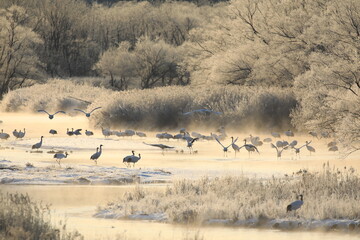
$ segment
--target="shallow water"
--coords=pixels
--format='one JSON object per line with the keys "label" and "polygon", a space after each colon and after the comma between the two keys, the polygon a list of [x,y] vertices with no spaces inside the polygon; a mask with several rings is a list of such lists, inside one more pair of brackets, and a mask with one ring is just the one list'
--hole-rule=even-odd
{"label": "shallow water", "polygon": [[[32,185],[26,186],[18,186],[0,185],[1,192],[20,193],[26,193],[35,200],[40,201],[47,204],[50,203],[53,210],[54,222],[58,222],[61,219],[66,219],[68,229],[76,229],[88,239],[124,239],[162,239],[166,240],[179,239],[194,239],[196,233],[205,240],[228,239],[226,240],[251,239],[261,239],[298,240],[309,239],[320,240],[324,239],[331,240],[346,240],[359,239],[359,235],[337,232],[303,232],[297,231],[291,232],[263,229],[255,229],[228,227],[209,227],[174,225],[170,224],[145,221],[104,219],[92,218],[98,205],[107,203],[109,201],[115,200],[134,186],[78,186],[74,185],[62,186],[57,185],[53,186]],[[165,185],[144,185],[145,188],[152,191],[162,189]]]}
{"label": "shallow water", "polygon": [[[148,132],[147,138],[131,137],[121,138],[114,136],[105,139],[99,129],[93,130],[95,135],[91,137],[81,136],[70,137],[66,135],[66,128],[75,128],[90,129],[88,119],[84,117],[72,117],[57,115],[51,120],[44,114],[27,114],[1,113],[0,118],[3,122],[0,128],[11,135],[10,140],[0,141],[1,147],[9,147],[13,149],[0,150],[0,158],[25,164],[27,161],[33,164],[42,163],[50,165],[56,165],[52,154],[46,154],[50,150],[65,150],[71,154],[62,161],[64,167],[75,165],[96,165],[89,159],[99,145],[103,144],[103,152],[98,162],[99,166],[110,166],[123,167],[122,158],[131,154],[131,150],[135,150],[136,154],[141,153],[142,159],[136,164],[136,168],[150,168],[177,169],[185,172],[196,171],[196,175],[210,175],[215,172],[222,174],[244,174],[257,177],[265,176],[291,174],[301,169],[320,171],[325,163],[329,162],[329,166],[339,169],[352,166],[356,169],[360,169],[360,152],[351,155],[344,160],[340,158],[341,154],[327,151],[326,145],[332,139],[315,139],[310,136],[297,136],[293,138],[284,137],[282,140],[292,141],[294,139],[298,140],[300,146],[307,141],[312,141],[311,146],[316,147],[316,152],[310,155],[306,148],[302,149],[300,156],[296,156],[293,150],[285,150],[281,159],[276,158],[276,150],[270,147],[268,142],[259,148],[260,154],[254,153],[250,155],[243,148],[236,156],[231,148],[226,158],[221,147],[216,141],[198,141],[194,143],[194,150],[198,150],[198,154],[189,154],[185,141],[171,140],[159,140],[155,138],[155,132]],[[164,155],[159,148],[148,146],[142,143],[159,143],[175,147],[175,149],[167,151]],[[32,145],[40,141],[40,136],[44,136],[42,149],[43,153],[30,153]],[[12,135],[13,130],[26,128],[27,133],[23,140],[16,140]],[[235,136],[241,139],[248,137],[250,133],[241,133],[231,132],[228,136]],[[51,129],[57,129],[60,134],[53,136],[47,132]],[[223,142],[224,146],[232,142],[229,138]],[[261,134],[261,140],[270,134]],[[241,146],[243,142],[240,140],[236,143]],[[201,133],[209,135],[210,131]],[[183,149],[184,153],[175,153],[179,152]],[[197,129],[189,129],[190,132]]]}

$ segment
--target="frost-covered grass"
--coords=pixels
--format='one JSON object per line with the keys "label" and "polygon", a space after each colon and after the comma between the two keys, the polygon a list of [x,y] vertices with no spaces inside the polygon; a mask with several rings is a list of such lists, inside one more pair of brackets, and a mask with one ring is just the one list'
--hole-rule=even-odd
{"label": "frost-covered grass", "polygon": [[[48,111],[71,110],[76,107],[89,110],[95,107],[102,106],[101,111],[95,112],[91,119],[93,126],[114,127],[119,126],[141,128],[145,130],[194,126],[206,127],[224,125],[240,130],[246,127],[255,127],[260,130],[268,130],[272,128],[288,128],[290,124],[289,112],[295,107],[296,101],[290,89],[263,88],[258,87],[222,86],[215,85],[203,87],[185,86],[187,87],[176,86],[162,87],[154,89],[136,90],[117,92],[107,89],[100,79],[85,78],[64,80],[56,79],[50,80],[45,84],[39,84],[9,92],[4,97],[1,103],[0,109],[7,112],[22,111],[36,112],[37,109],[47,109]],[[209,109],[224,113],[221,115],[183,115],[183,113],[196,109]]]}
{"label": "frost-covered grass", "polygon": [[[242,176],[235,177],[203,178],[199,180],[180,180],[176,181],[164,191],[149,192],[138,186],[132,191],[126,193],[123,198],[100,209],[97,216],[121,218],[126,217],[143,219],[140,216],[149,216],[159,220],[180,223],[208,223],[213,221],[242,224],[241,222],[262,220],[265,224],[271,220],[284,219],[293,219],[296,215],[301,220],[311,221],[331,219],[345,219],[358,221],[360,217],[359,195],[360,191],[360,178],[352,168],[339,171],[325,165],[321,172],[304,172],[298,175],[281,178],[274,177],[270,179],[249,178]],[[286,213],[286,206],[294,201],[297,194],[304,194],[304,205],[297,212]]]}
{"label": "frost-covered grass", "polygon": [[15,90],[10,92],[5,95],[1,103],[1,110],[8,112],[24,111],[35,112],[39,109],[45,109],[49,111],[68,110],[76,107],[79,108],[85,108],[95,100],[103,95],[107,95],[112,92],[111,90],[99,87],[94,87],[92,83],[83,82],[77,79],[72,81],[70,80],[53,79],[44,84],[38,84],[28,87]]}
{"label": "frost-covered grass", "polygon": [[[227,87],[217,86],[209,86],[200,88],[191,86],[184,87],[178,86],[171,86],[153,89],[118,92],[104,98],[98,98],[95,102],[92,107],[102,105],[104,114],[99,114],[92,118],[92,123],[96,126],[119,126],[138,127],[149,129],[185,127],[190,125],[203,127],[225,125],[240,130],[246,127],[255,127],[259,129],[280,128],[289,127],[290,123],[289,113],[296,103],[292,93],[287,89],[282,90],[277,89],[228,86]],[[208,116],[197,114],[183,116],[183,113],[196,109],[209,109],[224,113],[220,115],[213,114]]]}
{"label": "frost-covered grass", "polygon": [[32,201],[28,195],[18,194],[4,194],[0,192],[0,239],[34,239],[38,240],[47,239],[62,240],[83,239],[81,235],[77,233],[67,233],[65,224],[61,225],[62,231],[51,224],[50,213],[50,209],[46,206]]}

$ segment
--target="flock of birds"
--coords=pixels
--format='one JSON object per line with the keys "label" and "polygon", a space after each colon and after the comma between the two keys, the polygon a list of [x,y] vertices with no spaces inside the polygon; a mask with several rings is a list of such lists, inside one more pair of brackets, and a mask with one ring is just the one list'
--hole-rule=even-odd
{"label": "flock of birds", "polygon": [[[284,151],[293,149],[298,157],[302,148],[306,148],[311,153],[315,152],[315,148],[310,145],[312,141],[306,141],[304,145],[298,146],[298,141],[294,140],[290,142],[283,140],[273,141],[273,139],[269,137],[262,140],[259,137],[251,135],[243,140],[244,144],[237,145],[239,138],[231,137],[231,144],[223,144],[227,137],[224,127],[220,127],[216,133],[210,133],[210,135],[204,135],[197,132],[192,132],[191,134],[184,128],[180,129],[179,133],[173,135],[166,132],[156,134],[156,138],[171,140],[169,139],[186,140],[186,146],[189,150],[190,154],[198,152],[193,150],[193,147],[196,141],[203,140],[214,140],[220,145],[225,156],[227,157],[230,147],[233,149],[236,157],[237,153],[243,148],[248,152],[250,159],[250,154],[256,152],[260,154],[259,148],[265,143],[269,143],[271,148],[275,149],[277,158],[281,158]],[[145,133],[128,129],[124,131],[112,131],[109,129],[102,128],[102,133],[105,137],[105,138],[113,135],[120,137],[131,137],[135,135],[141,137],[147,137]],[[128,167],[134,166],[141,158],[141,154],[135,155],[135,151],[132,151],[132,155],[127,156],[123,158],[123,163]],[[214,114],[218,115],[223,113],[205,109],[201,109],[188,112],[182,114],[186,116],[194,114]],[[176,147],[158,143],[150,143],[142,142],[146,145],[159,148],[162,150],[162,154],[164,154],[165,150],[172,149]],[[96,152],[89,157],[96,164],[102,153],[102,149],[103,145],[96,148]],[[82,129],[67,128],[66,134],[69,136],[75,136],[82,135]],[[49,119],[54,119],[55,115],[60,114],[66,114],[66,111],[58,111],[54,113],[50,113],[43,109],[37,111],[39,112],[47,114]],[[17,139],[21,139],[25,137],[26,133],[25,129],[17,131],[16,128],[13,132],[13,136]],[[60,166],[61,159],[67,158],[69,154],[66,151],[65,153],[59,152],[54,155],[54,157]],[[326,138],[330,137],[328,133],[322,133],[318,134],[312,131],[308,133],[313,137],[317,138],[321,137]],[[80,109],[72,109],[82,113],[89,118],[93,112],[101,108],[102,107],[97,107],[88,112],[86,112]],[[329,151],[338,151],[337,142],[333,141],[328,144]],[[37,150],[41,148],[44,136],[41,136],[40,141],[32,146],[32,149]],[[11,136],[1,130],[0,139],[7,139]],[[294,133],[290,130],[284,132],[284,135],[289,138],[294,137]],[[271,136],[274,138],[281,138],[281,133],[271,132]],[[85,130],[85,136],[94,136],[93,131]],[[48,132],[53,135],[58,134],[57,130],[52,129]]]}
{"label": "flock of birds", "polygon": [[[312,141],[306,141],[304,145],[298,146],[298,141],[296,140],[289,142],[285,140],[279,140],[275,142],[269,137],[262,140],[258,137],[255,137],[251,135],[243,140],[244,144],[240,146],[236,144],[240,138],[231,137],[231,143],[227,144],[222,143],[226,140],[227,136],[223,127],[217,130],[217,134],[212,133],[209,135],[204,135],[193,131],[190,135],[185,128],[180,129],[178,134],[173,135],[166,132],[156,134],[157,139],[169,139],[185,140],[190,153],[195,153],[193,146],[196,141],[203,140],[214,140],[220,145],[225,157],[229,151],[230,147],[234,150],[235,156],[243,147],[249,154],[249,158],[251,153],[256,152],[260,155],[259,148],[265,143],[269,143],[271,148],[275,149],[277,158],[281,158],[283,151],[293,149],[296,155],[299,155],[302,148],[306,148],[311,153],[315,152],[315,148],[310,145]],[[124,131],[110,131],[112,130],[102,128],[102,134],[106,137],[113,135],[120,137],[132,136],[136,135],[140,137],[146,137],[145,133],[128,129]],[[134,149],[131,155],[126,156],[122,159],[126,167],[135,167],[135,165],[141,158],[141,154],[136,155]],[[298,195],[299,199],[287,205],[286,210],[288,212],[298,210],[303,204],[303,194]],[[157,143],[151,143],[142,142],[146,145],[159,148],[161,149],[163,155],[165,150],[175,148],[175,147]],[[222,113],[204,109],[200,109],[189,112],[183,114],[184,116],[198,113],[213,114],[217,115]],[[90,160],[93,160],[96,164],[102,153],[103,144],[96,148],[96,152],[90,156]],[[69,154],[66,152],[59,152],[54,154],[53,158],[55,158],[56,162],[60,165],[62,159],[67,158]],[[25,137],[26,133],[26,129],[17,131],[16,129],[12,132],[15,139],[21,139]],[[73,136],[82,135],[82,129],[69,129],[69,127],[65,133],[69,136]],[[308,133],[315,138],[328,138],[331,136],[327,133],[322,133],[318,135],[317,133],[312,131]],[[58,111],[52,114],[42,109],[37,112],[42,112],[47,114],[50,120],[54,118],[58,113],[65,114],[67,113],[64,111]],[[93,112],[101,108],[102,107],[97,107],[88,112],[86,112],[80,109],[74,109],[74,111],[82,112],[86,117],[90,117]],[[336,141],[331,141],[327,146],[329,151],[338,151],[338,149]],[[41,136],[40,141],[32,145],[32,149],[39,150],[42,146],[44,136]],[[1,130],[0,139],[7,139],[11,136]],[[284,132],[285,136],[290,138],[294,137],[294,133],[289,130]],[[271,136],[274,138],[281,138],[281,134],[272,131]],[[94,135],[93,131],[85,130],[85,135],[90,136]],[[48,132],[53,135],[58,134],[56,130],[52,129]]]}
{"label": "flock of birds", "polygon": [[[230,147],[234,150],[235,156],[243,147],[249,154],[249,159],[251,153],[256,152],[260,154],[258,147],[262,146],[265,142],[270,143],[271,148],[275,148],[277,158],[281,158],[283,151],[286,150],[293,149],[296,155],[300,155],[300,150],[305,147],[310,153],[315,152],[315,148],[310,145],[312,141],[307,141],[301,146],[297,147],[298,141],[296,140],[289,142],[285,140],[279,140],[272,144],[272,138],[266,138],[262,141],[257,137],[250,135],[250,137],[244,139],[244,144],[240,146],[236,144],[238,140],[238,138],[231,137],[231,142],[229,145],[225,145],[219,140],[227,138],[224,128],[218,129],[219,135],[211,133],[211,139],[214,139],[222,148],[225,157],[227,157]],[[189,150],[190,154],[197,153],[192,149],[195,142],[202,139],[206,139],[210,140],[210,138],[195,132],[190,135],[184,128],[180,129],[180,134],[173,135],[166,133],[159,133],[155,136],[160,139],[181,139],[186,141],[186,146]],[[102,129],[102,133],[106,138],[112,135],[123,136],[132,136],[137,135],[141,137],[145,137],[146,133],[137,132],[133,130],[126,130],[123,132],[115,131],[111,131],[108,129]],[[132,155],[127,156],[122,159],[126,167],[135,167],[135,165],[141,158],[141,154],[135,155],[135,151],[132,151]],[[149,143],[143,142],[143,144],[154,147],[160,148],[164,155],[165,150],[172,149],[176,147],[158,143]],[[93,160],[96,164],[102,153],[102,149],[103,145],[96,148],[96,152],[90,156],[90,160]],[[57,153],[53,156],[55,157],[60,166],[60,160],[67,157],[69,153]],[[71,132],[68,128],[66,134],[70,136],[77,135],[81,135],[81,129],[71,130]],[[336,141],[333,141],[328,144],[329,151],[337,151]],[[42,146],[43,136],[41,136],[40,141],[32,146],[32,149],[38,149]],[[25,134],[25,128],[23,132],[14,130],[13,135],[20,139],[19,135],[24,136]],[[285,132],[285,135],[289,137],[294,137],[294,133],[290,130]],[[282,136],[278,133],[272,133],[271,135],[276,138],[280,138]],[[86,130],[86,136],[92,136],[93,132]],[[50,133],[55,134],[55,130],[51,129]]]}

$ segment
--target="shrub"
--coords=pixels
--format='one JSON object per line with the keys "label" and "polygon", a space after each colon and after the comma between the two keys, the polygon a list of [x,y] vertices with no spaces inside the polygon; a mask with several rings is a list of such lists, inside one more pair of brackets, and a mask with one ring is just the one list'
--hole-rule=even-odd
{"label": "shrub", "polygon": [[32,239],[37,240],[48,239],[61,240],[84,239],[79,233],[66,233],[66,225],[61,226],[62,230],[59,229],[51,225],[50,218],[50,209],[46,206],[33,202],[28,195],[18,194],[6,194],[0,193],[0,239]]}
{"label": "shrub", "polygon": [[[281,90],[277,89],[227,86],[227,87],[212,86],[200,88],[196,88],[192,86],[180,87],[182,86],[170,86],[146,90],[135,90],[115,93],[112,95],[101,98],[97,98],[92,107],[102,105],[104,114],[95,116],[92,120],[95,126],[99,126],[116,127],[120,126],[131,127],[140,127],[144,129],[157,129],[182,127],[192,125],[199,127],[226,125],[230,127],[239,129],[251,126],[261,130],[272,128],[287,128],[291,125],[289,116],[291,109],[295,107],[296,102],[291,91],[287,89]],[[197,109],[205,109],[223,112],[222,116],[213,114],[208,116],[199,114],[188,115],[184,116],[183,113]]]}

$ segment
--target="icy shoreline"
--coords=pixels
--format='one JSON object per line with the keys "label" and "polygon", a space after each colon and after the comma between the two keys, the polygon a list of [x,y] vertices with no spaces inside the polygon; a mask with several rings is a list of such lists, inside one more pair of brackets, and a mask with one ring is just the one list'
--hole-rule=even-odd
{"label": "icy shoreline", "polygon": [[[229,219],[213,219],[202,222],[202,225],[207,226],[236,227],[261,228],[283,230],[296,230],[317,231],[315,230],[331,231],[360,232],[360,220],[340,219],[326,219],[322,220],[306,219],[293,218],[283,219],[271,219],[260,217],[261,218],[234,221]],[[150,214],[138,213],[127,215],[108,210],[102,210],[93,215],[93,216],[97,218],[134,220],[170,223],[165,213],[156,213]]]}
{"label": "icy shoreline", "polygon": [[23,164],[19,165],[7,160],[0,160],[0,184],[21,184],[25,185],[30,184],[46,185],[61,184],[77,184],[100,185],[120,185],[136,183],[164,183],[171,182],[172,173],[161,169],[146,168],[142,169],[137,169],[123,168],[108,166],[97,166],[81,165],[61,167],[54,164],[53,165],[35,166]]}

